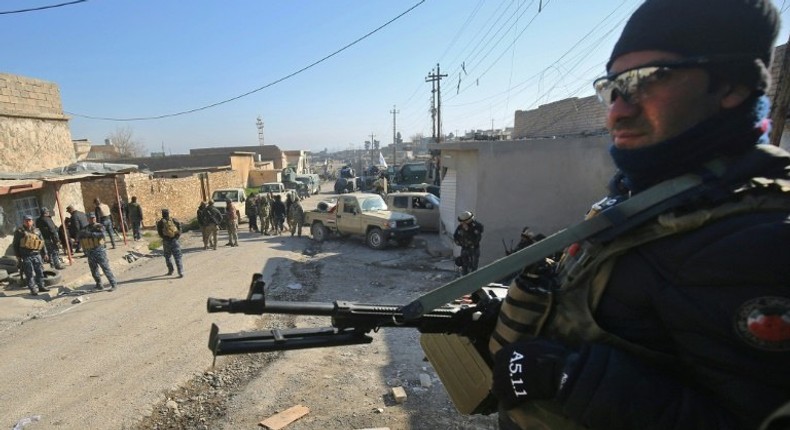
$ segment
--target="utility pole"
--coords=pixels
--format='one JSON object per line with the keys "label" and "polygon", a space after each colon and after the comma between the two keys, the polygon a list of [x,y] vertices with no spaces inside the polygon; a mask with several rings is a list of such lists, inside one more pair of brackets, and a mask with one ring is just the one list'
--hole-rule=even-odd
{"label": "utility pole", "polygon": [[260,115],[257,118],[256,125],[258,129],[258,136],[259,144],[260,146],[264,146],[264,124],[262,119]]}
{"label": "utility pole", "polygon": [[788,104],[790,104],[790,82],[788,82],[788,74],[790,74],[790,56],[788,50],[790,46],[790,37],[788,43],[783,46],[784,52],[782,65],[778,77],[777,86],[772,103],[771,116],[772,129],[770,143],[775,146],[780,146],[782,135],[785,127],[785,123],[788,112]]}
{"label": "utility pole", "polygon": [[399,112],[399,110],[395,110],[396,106],[394,104],[393,106],[393,110],[389,111],[393,116],[393,158],[392,165],[395,166],[396,164],[396,148],[397,144],[396,123],[396,116]]}
{"label": "utility pole", "polygon": [[[375,135],[371,132],[370,136],[371,138],[370,143],[371,141],[371,151],[368,152],[368,156],[371,156],[371,152],[373,149],[375,145]],[[361,160],[360,161],[361,163]]]}
{"label": "utility pole", "polygon": [[434,120],[433,135],[434,141],[439,144],[441,140],[441,96],[440,83],[441,79],[448,76],[447,74],[442,75],[440,72],[440,66],[437,62],[436,73],[431,72],[425,79],[426,82],[432,82],[432,94],[434,95],[433,99],[432,114]]}

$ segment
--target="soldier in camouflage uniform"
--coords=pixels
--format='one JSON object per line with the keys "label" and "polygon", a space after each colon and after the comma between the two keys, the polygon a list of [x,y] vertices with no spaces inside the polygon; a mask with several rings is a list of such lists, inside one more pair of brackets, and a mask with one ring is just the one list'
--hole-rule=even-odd
{"label": "soldier in camouflage uniform", "polygon": [[294,200],[291,205],[288,216],[288,222],[292,237],[296,232],[300,238],[302,233],[302,228],[304,221],[304,212],[303,208],[301,204],[301,199],[297,197]]}
{"label": "soldier in camouflage uniform", "polygon": [[168,209],[161,209],[162,217],[157,223],[157,230],[159,235],[162,239],[163,245],[163,250],[166,264],[168,271],[167,275],[172,275],[174,270],[171,260],[171,255],[174,259],[179,278],[183,278],[184,274],[182,259],[182,253],[179,241],[181,230],[181,223],[174,218],[171,218]]}
{"label": "soldier in camouflage uniform", "polygon": [[105,230],[102,224],[97,223],[95,211],[87,213],[88,221],[88,225],[78,233],[77,238],[85,253],[88,259],[89,267],[95,283],[95,289],[99,291],[105,289],[102,285],[101,278],[100,267],[110,284],[110,291],[114,291],[117,286],[116,281],[107,258],[106,247],[104,242]]}
{"label": "soldier in camouflage uniform", "polygon": [[260,195],[258,202],[258,211],[261,224],[260,231],[262,235],[268,235],[270,226],[270,201],[268,195]]}
{"label": "soldier in camouflage uniform", "polygon": [[35,296],[40,292],[50,291],[44,284],[42,253],[45,252],[44,241],[39,232],[35,229],[32,215],[25,215],[23,219],[23,225],[15,230],[14,236],[12,244],[16,257],[22,268],[31,295]]}

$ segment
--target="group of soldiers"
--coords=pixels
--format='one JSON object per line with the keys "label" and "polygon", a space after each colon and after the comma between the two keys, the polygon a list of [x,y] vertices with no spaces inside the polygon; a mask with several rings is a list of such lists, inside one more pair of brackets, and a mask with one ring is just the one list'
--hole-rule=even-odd
{"label": "group of soldiers", "polygon": [[[249,219],[249,232],[259,232],[264,235],[279,235],[286,230],[286,225],[292,236],[297,235],[301,237],[304,220],[304,210],[302,206],[300,197],[288,192],[284,203],[280,194],[269,193],[258,195],[250,193],[245,204],[245,213]],[[260,219],[260,226],[257,225]]]}
{"label": "group of soldiers", "polygon": [[[258,195],[250,193],[245,203],[245,214],[249,220],[249,232],[258,232],[264,235],[280,235],[286,231],[290,231],[292,236],[297,235],[301,237],[304,215],[304,210],[299,197],[289,193],[283,203],[281,195],[270,193]],[[214,200],[202,201],[197,210],[197,218],[202,234],[204,250],[210,249],[217,250],[219,227],[225,227],[228,231],[228,242],[225,246],[238,247],[238,219],[237,210],[230,199],[225,201],[225,215],[216,207]]]}
{"label": "group of soldiers", "polygon": [[[48,291],[44,283],[44,271],[43,266],[46,261],[55,269],[63,269],[59,248],[61,241],[60,228],[55,225],[48,208],[44,207],[39,209],[40,215],[36,220],[32,215],[25,215],[21,226],[15,230],[12,246],[26,284],[32,295]],[[81,249],[86,255],[92,275],[96,283],[96,290],[103,290],[99,269],[103,271],[110,284],[110,292],[116,288],[116,282],[108,261],[106,253],[105,236],[109,236],[114,245],[111,232],[107,231],[103,223],[97,222],[101,213],[97,203],[97,210],[86,213],[77,210],[70,204],[67,209],[70,215],[70,230],[76,244],[75,249]]]}

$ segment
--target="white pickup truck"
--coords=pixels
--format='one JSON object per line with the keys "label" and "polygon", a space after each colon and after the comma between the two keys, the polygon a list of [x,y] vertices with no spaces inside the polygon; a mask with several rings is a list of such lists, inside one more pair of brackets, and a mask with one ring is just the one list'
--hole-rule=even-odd
{"label": "white pickup truck", "polygon": [[291,194],[296,197],[296,190],[288,190],[282,182],[271,182],[269,183],[265,183],[260,186],[259,193],[265,195],[272,194],[272,196],[277,195],[281,195],[281,201],[284,202],[287,200],[287,196]]}
{"label": "white pickup truck", "polygon": [[226,200],[230,199],[236,209],[238,222],[240,223],[249,221],[244,213],[244,203],[246,200],[244,188],[229,188],[227,189],[219,189],[212,192],[211,199],[215,202],[215,206],[222,215],[223,217],[223,222],[220,228],[225,228],[226,213]]}

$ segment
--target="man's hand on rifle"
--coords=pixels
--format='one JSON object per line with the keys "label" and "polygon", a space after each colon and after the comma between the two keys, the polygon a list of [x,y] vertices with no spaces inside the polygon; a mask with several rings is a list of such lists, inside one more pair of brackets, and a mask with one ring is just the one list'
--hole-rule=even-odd
{"label": "man's hand on rifle", "polygon": [[560,344],[552,341],[542,339],[526,340],[507,345],[497,352],[494,358],[492,392],[504,409],[511,409],[529,400],[553,399],[566,387],[573,376],[573,371],[579,355],[571,351]]}

